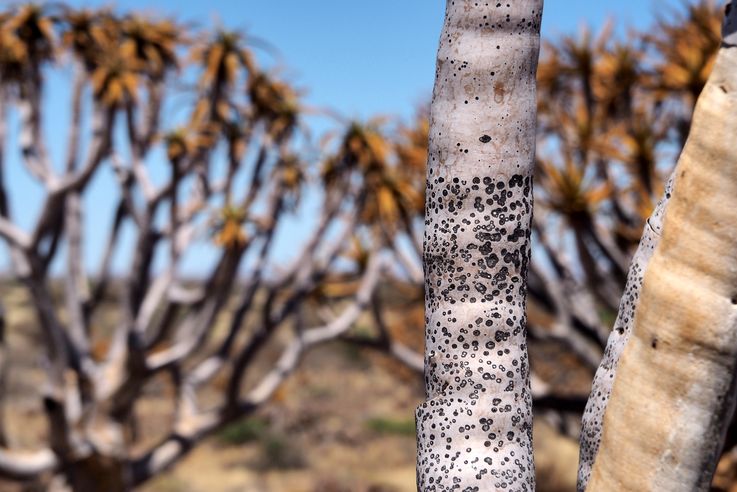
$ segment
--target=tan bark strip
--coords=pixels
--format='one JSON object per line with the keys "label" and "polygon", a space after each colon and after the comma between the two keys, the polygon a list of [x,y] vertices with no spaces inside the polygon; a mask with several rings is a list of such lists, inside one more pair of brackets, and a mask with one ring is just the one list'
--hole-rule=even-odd
{"label": "tan bark strip", "polygon": [[719,52],[712,74],[697,104],[689,137],[678,164],[673,192],[664,222],[662,236],[646,272],[632,336],[621,357],[611,398],[605,415],[601,448],[597,457],[588,490],[689,491],[708,490],[735,401],[735,371],[737,367],[737,165],[737,150],[734,145],[737,123],[737,50],[728,42],[737,22],[737,12],[729,8],[725,26],[725,44]]}

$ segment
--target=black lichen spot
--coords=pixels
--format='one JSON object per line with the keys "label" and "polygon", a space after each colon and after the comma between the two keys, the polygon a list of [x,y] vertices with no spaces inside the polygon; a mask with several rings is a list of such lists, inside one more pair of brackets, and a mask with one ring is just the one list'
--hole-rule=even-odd
{"label": "black lichen spot", "polygon": [[491,141],[491,137],[490,136],[485,134],[479,138],[479,141],[483,143],[487,143]]}

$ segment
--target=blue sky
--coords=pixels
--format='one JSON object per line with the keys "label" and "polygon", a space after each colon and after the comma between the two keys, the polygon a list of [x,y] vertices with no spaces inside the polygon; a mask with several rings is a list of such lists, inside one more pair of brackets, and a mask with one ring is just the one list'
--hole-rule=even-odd
{"label": "blue sky", "polygon": [[[173,16],[181,21],[203,27],[215,25],[241,29],[273,45],[275,53],[262,52],[262,59],[278,67],[285,77],[305,91],[307,105],[330,108],[349,118],[365,118],[378,114],[391,114],[409,118],[419,104],[429,100],[434,73],[435,54],[444,10],[445,0],[239,0],[157,0],[153,6],[151,0],[119,0],[113,4],[120,10],[149,12],[161,16]],[[572,33],[585,24],[596,30],[610,17],[614,18],[620,35],[626,35],[626,27],[642,28],[650,24],[656,11],[677,6],[680,0],[622,0],[615,2],[572,0],[546,0],[543,22],[543,37],[554,38],[561,33]],[[87,215],[87,228],[90,232],[87,261],[90,266],[97,265],[114,202],[109,192],[114,185],[112,174],[102,174],[86,202],[95,204]],[[13,208],[21,225],[28,227],[34,222],[42,194],[32,180],[22,172],[9,156],[9,175]],[[69,94],[62,76],[51,81],[48,112],[60,121],[49,120],[46,126],[51,129],[51,151],[59,158],[64,147],[64,126],[67,119],[63,112]],[[300,236],[309,220],[309,210],[303,210],[277,244],[278,249],[294,243],[291,236]],[[98,7],[111,5],[110,1],[90,0],[70,0],[69,4],[76,7]],[[0,247],[0,271],[8,267],[7,251]],[[328,127],[326,121],[317,120],[313,123],[316,134]],[[14,124],[12,120],[8,123],[12,135]]]}
{"label": "blue sky", "polygon": [[[332,107],[345,115],[366,117],[378,113],[410,115],[417,104],[429,97],[434,74],[435,52],[443,17],[445,0],[158,0],[153,7],[151,0],[119,0],[113,4],[124,10],[140,10],[170,15],[200,24],[219,23],[231,27],[242,28],[274,45],[280,54],[279,61],[296,82],[307,89],[310,103]],[[679,0],[621,0],[614,2],[595,0],[546,0],[543,24],[543,36],[573,32],[584,23],[597,28],[610,16],[621,26],[646,27],[657,9],[677,5]],[[109,5],[107,1],[89,0],[74,0],[69,3],[78,6]]]}

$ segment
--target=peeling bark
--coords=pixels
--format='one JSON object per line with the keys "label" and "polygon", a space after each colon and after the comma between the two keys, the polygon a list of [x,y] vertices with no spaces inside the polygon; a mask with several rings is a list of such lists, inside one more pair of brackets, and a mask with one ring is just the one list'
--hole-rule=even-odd
{"label": "peeling bark", "polygon": [[737,51],[732,40],[737,29],[737,11],[728,8],[724,26],[724,40],[711,75],[695,108],[690,134],[676,168],[674,189],[663,224],[662,235],[646,270],[632,335],[623,352],[617,370],[617,375],[604,419],[602,441],[587,490],[692,491],[708,490],[735,403],[735,376],[737,369],[737,294],[737,154],[733,142],[737,126]]}
{"label": "peeling bark", "polygon": [[635,318],[635,311],[639,302],[644,275],[648,264],[660,239],[664,214],[672,192],[673,174],[668,182],[663,196],[646,222],[640,242],[631,262],[614,327],[608,339],[604,355],[594,377],[591,390],[582,419],[577,490],[581,492],[585,491],[600,444],[602,423],[615,379],[619,359],[631,335]]}

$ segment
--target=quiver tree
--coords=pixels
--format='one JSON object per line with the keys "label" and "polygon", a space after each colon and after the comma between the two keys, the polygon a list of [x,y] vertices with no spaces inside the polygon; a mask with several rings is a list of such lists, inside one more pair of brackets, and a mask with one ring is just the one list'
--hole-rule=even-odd
{"label": "quiver tree", "polygon": [[[662,18],[645,34],[634,33],[625,40],[617,39],[608,25],[595,37],[585,29],[579,34],[544,43],[538,73],[538,123],[536,207],[532,229],[533,248],[528,277],[528,334],[533,350],[532,394],[539,414],[565,434],[578,438],[578,423],[585,406],[587,386],[604,354],[611,361],[611,350],[605,348],[614,325],[613,337],[628,333],[625,309],[614,319],[624,291],[630,265],[640,264],[644,254],[636,253],[642,232],[657,228],[659,213],[653,209],[665,193],[666,183],[690,122],[694,88],[703,86],[719,43],[721,11],[711,1],[702,1]],[[383,155],[379,165],[365,167],[372,173],[382,169],[378,186],[362,222],[361,247],[366,250],[390,242],[405,276],[392,286],[410,295],[405,303],[383,302],[383,324],[388,331],[420,351],[423,317],[421,257],[417,232],[424,220],[417,184],[427,162],[428,114],[419,110],[415,120],[401,129],[394,150],[386,146],[388,125],[372,122],[355,130],[354,135],[366,134],[378,151],[366,151],[366,155]],[[352,338],[367,348],[382,347],[375,341]],[[588,406],[598,404],[593,397]]]}
{"label": "quiver tree", "polygon": [[730,140],[737,130],[734,90],[737,68],[734,40],[737,29],[737,11],[728,3],[723,23],[722,43],[711,73],[697,102],[687,141],[675,169],[672,194],[664,214],[661,236],[644,273],[640,298],[635,309],[632,335],[621,353],[611,394],[604,416],[601,443],[587,490],[708,490],[735,406],[735,383],[737,347],[734,324],[736,243],[734,198],[737,194],[734,154]]}
{"label": "quiver tree", "polygon": [[600,444],[603,419],[614,381],[620,356],[630,337],[635,319],[635,311],[640,301],[644,274],[654,251],[660,239],[665,211],[672,192],[672,179],[667,184],[665,194],[656,207],[651,217],[646,221],[640,243],[632,259],[619,310],[601,362],[595,374],[590,395],[583,414],[580,441],[580,453],[577,485],[579,490],[585,491]]}
{"label": "quiver tree", "polygon": [[[600,363],[625,286],[629,263],[637,248],[643,228],[662,195],[688,126],[694,101],[690,89],[704,83],[702,75],[710,70],[719,38],[720,10],[706,0],[661,19],[645,34],[633,33],[624,41],[616,38],[608,26],[595,37],[587,31],[544,43],[538,73],[538,125],[536,207],[532,234],[533,248],[528,279],[528,334],[534,347],[555,348],[557,353],[574,361],[582,380],[590,379]],[[577,422],[586,400],[584,383],[570,390],[556,365],[561,361],[540,356],[533,370],[533,392],[545,413],[563,411],[563,416],[550,414],[562,431],[577,437]],[[423,159],[428,121],[421,111],[404,138],[398,153],[404,168],[414,173]],[[416,271],[422,256],[409,248],[398,248],[406,271]],[[395,327],[419,338],[422,307],[418,301],[413,307],[412,329]],[[420,209],[409,209],[417,214],[411,222],[424,220]],[[417,290],[422,286],[416,274],[409,277]]]}
{"label": "quiver tree", "polygon": [[[310,345],[337,338],[390,353],[419,371],[423,360],[400,340],[415,345],[422,321],[419,229],[424,222],[422,197],[428,123],[425,113],[391,139],[386,122],[350,123],[319,167],[308,161],[299,131],[303,108],[295,88],[259,65],[246,36],[235,32],[193,33],[172,22],[102,12],[24,7],[0,14],[0,73],[4,170],[13,163],[7,154],[17,147],[24,167],[45,191],[37,223],[21,228],[23,212],[10,197],[6,171],[0,174],[0,235],[8,246],[15,272],[33,298],[39,327],[43,331],[48,384],[41,388],[45,415],[53,432],[38,452],[17,452],[12,428],[0,454],[0,474],[18,479],[64,479],[79,490],[130,488],[174,463],[206,435],[230,421],[255,411],[277,388]],[[478,467],[492,469],[492,483],[532,489],[526,359],[511,355],[524,348],[520,281],[529,265],[529,325],[532,343],[552,342],[593,370],[598,362],[625,278],[628,260],[669,174],[670,155],[685,139],[696,94],[701,90],[720,40],[714,6],[708,1],[689,6],[685,17],[658,23],[659,28],[625,43],[608,36],[569,38],[546,48],[539,74],[539,139],[537,210],[532,226],[533,258],[526,264],[527,235],[515,232],[529,220],[528,162],[499,155],[502,140],[531,99],[530,31],[511,37],[523,17],[537,27],[539,17],[518,16],[522,5],[490,7],[477,22],[460,22],[480,13],[468,2],[456,2],[470,10],[449,27],[460,37],[443,39],[446,64],[439,64],[438,109],[434,110],[428,223],[439,249],[431,250],[432,319],[448,330],[429,333],[433,358],[447,357],[428,372],[429,407],[419,410],[421,430],[433,425],[435,404],[490,401],[482,427],[449,431],[463,441],[420,443],[426,466],[418,471],[424,484]],[[42,103],[53,62],[74,66],[68,144],[62,156],[50,152],[42,122],[48,118]],[[112,169],[118,185],[100,266],[91,270],[84,251],[93,239],[87,219],[90,191]],[[139,433],[142,394],[158,380],[172,388],[172,427],[152,441]],[[270,252],[304,192],[316,191],[318,214],[312,228],[294,245],[290,262]],[[559,394],[559,385],[532,377],[534,401],[570,435],[577,431],[557,414],[580,412],[584,403],[578,395]],[[482,338],[498,367],[469,375],[474,385],[448,377],[462,353],[485,356]],[[488,215],[507,206],[466,237],[446,227],[461,214]],[[200,282],[184,278],[194,247],[212,250]],[[494,298],[510,288],[513,327],[496,326]],[[283,351],[264,374],[254,370],[254,362],[270,343]],[[482,385],[519,398],[514,416],[494,402]],[[409,296],[400,309],[373,288],[381,281]],[[465,260],[488,268],[476,279],[445,269]],[[371,335],[347,330],[365,308],[374,324]],[[497,66],[525,59],[514,67],[524,84],[513,85]],[[492,462],[464,462],[466,433],[474,453]],[[435,460],[448,454],[447,445],[461,453],[444,469]],[[54,264],[64,266],[64,292],[57,294]],[[477,51],[479,58],[451,55],[458,43]],[[472,97],[447,88],[466,79]],[[490,317],[473,316],[471,305],[490,311]],[[124,278],[118,278],[112,265],[122,258]],[[472,126],[457,123],[468,115],[479,117]],[[384,269],[391,249],[398,266]],[[520,162],[520,171],[510,174],[501,168]],[[514,140],[528,158],[532,145]],[[521,42],[527,54],[515,51],[511,38]],[[133,230],[133,248],[120,239]],[[510,441],[495,426],[512,428]],[[22,132],[17,142],[12,139],[15,121]],[[280,346],[274,340],[276,332],[288,335]],[[474,440],[479,431],[498,440]],[[516,456],[498,469],[505,452]],[[443,315],[440,303],[461,316]],[[514,391],[505,392],[509,372]],[[497,121],[484,120],[487,108]],[[502,242],[493,234],[507,230]]]}
{"label": "quiver tree", "polygon": [[424,249],[426,330],[425,375],[427,400],[418,407],[416,416],[418,440],[417,482],[419,490],[486,489],[534,490],[531,401],[526,342],[525,301],[532,207],[532,171],[534,163],[536,106],[535,81],[543,1],[522,1],[499,4],[468,1],[448,1],[440,43],[430,117]]}
{"label": "quiver tree", "polygon": [[[13,450],[13,429],[0,453],[0,476],[17,480],[60,481],[77,491],[130,490],[173,464],[209,433],[258,409],[273,394],[311,346],[344,336],[360,314],[376,304],[375,288],[392,275],[386,265],[399,227],[386,224],[411,213],[412,198],[393,157],[395,146],[357,124],[349,127],[325,158],[300,134],[303,109],[298,92],[287,82],[260,67],[245,35],[237,32],[192,32],[173,22],[111,12],[32,6],[14,8],[0,15],[0,156],[18,147],[19,162],[44,192],[37,220],[29,230],[20,226],[8,183],[0,178],[0,236],[8,247],[14,274],[31,296],[43,342],[45,382],[39,394],[47,424],[47,441],[36,451]],[[43,99],[52,60],[73,66],[66,150],[61,158],[48,150]],[[85,215],[98,175],[108,173],[115,181],[106,191],[116,200],[98,267],[90,270],[85,248],[96,241]],[[172,402],[171,427],[155,437],[139,433],[139,403],[153,382],[169,387]],[[289,259],[273,253],[279,229],[300,206],[302,193],[309,189],[315,198],[316,215],[298,239],[290,238]],[[414,367],[421,366],[416,356],[379,327],[377,338],[356,340],[395,354]],[[264,370],[254,372],[254,362],[268,345],[282,351]],[[200,279],[186,278],[197,247],[211,251],[197,265]],[[17,112],[20,138],[15,143],[6,123]],[[63,295],[58,294],[55,264],[61,264]],[[371,231],[381,231],[376,243],[362,243]],[[132,248],[120,238],[132,231]],[[122,261],[122,278],[113,266]]]}
{"label": "quiver tree", "polygon": [[[542,134],[559,140],[550,153],[560,152],[562,159],[558,162],[541,157],[543,210],[542,219],[535,222],[535,231],[546,257],[541,268],[533,269],[532,286],[539,288],[532,299],[563,313],[545,330],[565,341],[587,364],[596,363],[597,353],[586,348],[602,344],[607,336],[606,324],[598,317],[602,309],[615,310],[627,269],[627,259],[637,241],[643,223],[646,231],[633,262],[602,372],[589,404],[601,405],[585,424],[593,432],[583,436],[584,441],[596,442],[610,385],[606,380],[616,372],[619,354],[625,345],[639,301],[639,289],[650,256],[657,245],[671,185],[663,191],[668,166],[660,166],[662,151],[684,142],[690,123],[690,110],[713,64],[713,51],[720,42],[714,31],[719,22],[712,2],[704,2],[688,7],[688,16],[670,24],[661,19],[662,34],[644,36],[645,46],[662,56],[652,71],[643,67],[641,52],[622,45],[607,49],[606,34],[592,47],[587,37],[580,46],[566,40],[564,55],[576,63],[569,71],[559,57],[550,59],[550,67],[541,73],[543,87],[557,97],[541,98]],[[711,421],[685,427],[684,432],[707,429],[714,437],[698,444],[710,448],[690,455],[702,461],[690,466],[700,483],[680,474],[672,483],[662,478],[649,488],[670,490],[681,479],[700,490],[708,485],[731,413],[728,383],[719,389],[718,406],[702,402]],[[715,371],[723,371],[724,377],[716,380],[731,381],[731,356],[714,365]],[[444,471],[450,471],[460,453],[437,454]],[[581,259],[581,270],[570,265],[568,231],[572,232],[575,259]],[[560,236],[557,247],[551,247],[550,230],[566,230],[566,236]],[[594,453],[582,448],[582,478],[586,476],[585,464]],[[630,402],[643,398],[650,390],[638,394],[623,388]],[[648,221],[644,223],[660,193],[665,196]],[[610,475],[627,473],[628,465],[614,466]],[[424,427],[418,429],[420,459],[426,451],[422,448]],[[629,432],[637,432],[636,413],[627,424]],[[572,77],[576,84],[558,84],[563,77]],[[649,465],[647,473],[655,475],[659,467]],[[432,175],[432,129],[431,125],[431,156],[428,176]],[[420,485],[430,486],[423,481],[422,469],[418,468]],[[625,460],[622,444],[614,450]],[[718,125],[719,117],[715,115],[707,125]],[[550,220],[552,211],[564,220]],[[641,481],[631,489],[648,488]],[[653,423],[653,428],[661,432],[664,426]],[[611,487],[618,488],[632,475]],[[428,280],[428,293],[435,286]],[[430,208],[426,222],[432,223]],[[562,282],[550,281],[551,274]],[[725,233],[725,245],[732,239]],[[543,317],[530,323],[534,327]],[[428,365],[430,377],[435,369]]]}

